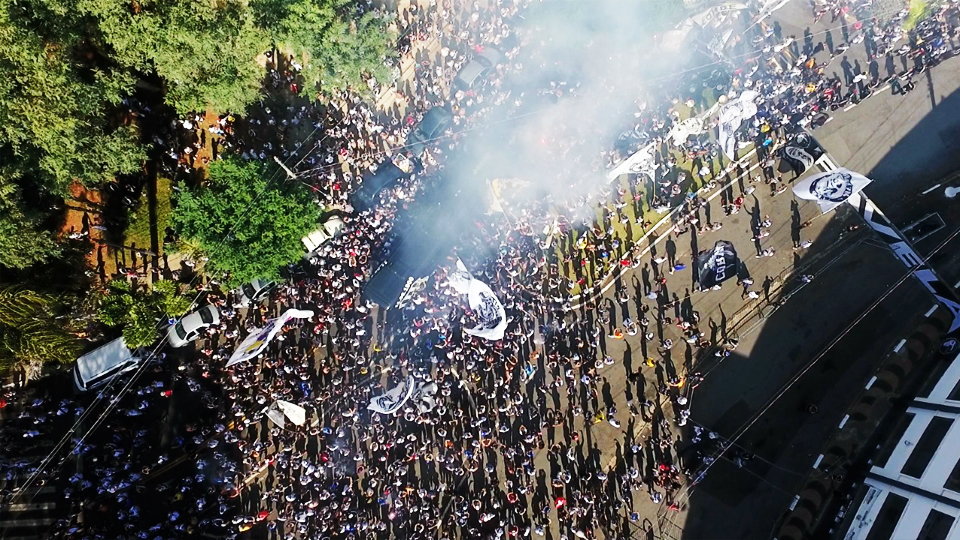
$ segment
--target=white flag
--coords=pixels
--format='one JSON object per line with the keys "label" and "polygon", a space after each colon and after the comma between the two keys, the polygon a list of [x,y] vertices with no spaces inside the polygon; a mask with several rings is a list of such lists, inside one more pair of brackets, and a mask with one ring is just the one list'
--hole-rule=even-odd
{"label": "white flag", "polygon": [[652,177],[657,166],[655,158],[656,152],[656,142],[651,142],[641,148],[635,153],[619,163],[607,173],[607,179],[613,180],[624,174],[632,173],[635,174],[644,174]]}
{"label": "white flag", "polygon": [[293,403],[282,400],[277,400],[276,405],[290,421],[299,426],[305,425],[306,420],[305,409],[302,407]]}
{"label": "white flag", "polygon": [[282,429],[285,428],[285,418],[282,412],[275,408],[271,406],[266,412],[267,417]]}
{"label": "white flag", "polygon": [[392,414],[399,410],[413,394],[416,389],[416,385],[413,376],[408,376],[405,383],[390,390],[384,394],[372,398],[370,403],[367,408],[370,410],[384,414]]}
{"label": "white flag", "polygon": [[474,328],[463,330],[468,334],[494,341],[502,339],[507,326],[505,310],[502,304],[488,285],[474,278],[459,259],[457,265],[458,271],[452,274],[449,278],[450,285],[456,289],[459,293],[467,295],[468,303],[479,319],[479,325]]}
{"label": "white flag", "polygon": [[738,98],[729,102],[720,109],[719,118],[719,140],[725,154],[732,159],[736,148],[735,134],[744,120],[749,119],[757,114],[757,107],[754,101],[760,93],[749,90],[741,93]]}
{"label": "white flag", "polygon": [[412,399],[416,402],[417,409],[422,413],[426,413],[431,411],[436,407],[437,402],[434,396],[437,392],[438,388],[437,383],[431,382],[426,384],[422,383],[417,384],[417,389]]}
{"label": "white flag", "polygon": [[807,178],[797,183],[793,188],[794,194],[801,199],[817,201],[823,213],[829,212],[844,202],[853,195],[861,191],[873,181],[857,173],[844,168],[840,168]]}
{"label": "white flag", "polygon": [[255,357],[261,353],[281,329],[286,322],[293,318],[297,318],[301,319],[313,316],[313,311],[306,310],[288,309],[280,317],[271,320],[262,328],[252,332],[246,337],[233,354],[226,365],[228,367],[238,363],[246,361]]}
{"label": "white flag", "polygon": [[703,133],[704,129],[704,120],[699,116],[694,116],[675,124],[671,129],[667,135],[667,139],[670,139],[674,145],[678,146],[686,142],[689,136]]}

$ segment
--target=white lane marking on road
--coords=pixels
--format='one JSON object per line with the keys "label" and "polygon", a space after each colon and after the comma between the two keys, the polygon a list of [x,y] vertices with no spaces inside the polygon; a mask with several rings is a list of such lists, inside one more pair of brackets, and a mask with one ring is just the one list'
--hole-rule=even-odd
{"label": "white lane marking on road", "polygon": [[843,428],[849,419],[849,414],[848,414],[846,415],[845,415],[841,422],[840,421],[839,428],[842,429]]}
{"label": "white lane marking on road", "polygon": [[891,88],[889,84],[886,85],[878,89],[874,92],[875,94],[878,93],[883,92]]}
{"label": "white lane marking on road", "polygon": [[960,288],[960,281],[958,281],[954,286],[954,288]]}
{"label": "white lane marking on road", "polygon": [[793,511],[798,503],[800,499],[800,495],[795,495],[795,497],[789,508],[790,511]]}
{"label": "white lane marking on road", "polygon": [[925,317],[930,317],[936,310],[938,306],[939,305],[934,305],[926,312]]}
{"label": "white lane marking on road", "polygon": [[906,343],[906,339],[902,339],[895,348],[894,351],[895,353],[899,353],[902,348],[905,344]]}
{"label": "white lane marking on road", "polygon": [[856,104],[851,104],[849,105],[842,110],[847,111],[848,111],[856,107],[858,105]]}
{"label": "white lane marking on road", "polygon": [[935,190],[941,186],[941,183],[937,183],[937,184],[929,188],[922,192],[920,193],[923,195],[929,194],[931,192]]}
{"label": "white lane marking on road", "polygon": [[824,454],[820,454],[816,460],[813,466],[814,469],[818,468],[822,461],[824,457]]}
{"label": "white lane marking on road", "polygon": [[865,387],[865,389],[869,390],[877,380],[877,376],[873,376],[869,381]]}

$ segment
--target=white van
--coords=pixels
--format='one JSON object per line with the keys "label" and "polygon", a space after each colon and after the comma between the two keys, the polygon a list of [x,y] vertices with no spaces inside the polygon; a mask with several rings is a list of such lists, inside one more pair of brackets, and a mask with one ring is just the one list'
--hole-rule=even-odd
{"label": "white van", "polygon": [[120,337],[78,358],[73,371],[75,386],[81,391],[89,390],[104,384],[113,377],[135,369],[144,359],[139,355],[139,351],[131,351]]}

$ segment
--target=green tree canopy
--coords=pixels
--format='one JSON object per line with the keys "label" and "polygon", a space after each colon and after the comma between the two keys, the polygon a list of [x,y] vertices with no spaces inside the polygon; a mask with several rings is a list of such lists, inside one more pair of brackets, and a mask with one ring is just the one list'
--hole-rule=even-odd
{"label": "green tree canopy", "polygon": [[311,82],[320,82],[330,89],[351,87],[363,91],[363,75],[370,74],[383,81],[389,72],[384,63],[392,48],[384,19],[371,12],[356,18],[356,3],[349,0],[23,0],[31,6],[32,18],[38,22],[47,20],[60,38],[81,42],[121,70],[139,77],[157,76],[165,84],[165,101],[182,113],[210,108],[218,112],[241,112],[260,96],[264,67],[257,59],[272,43],[286,48],[303,60],[304,76]]}
{"label": "green tree canopy", "polygon": [[299,59],[303,66],[302,75],[309,84],[319,85],[323,90],[350,88],[361,93],[368,92],[364,77],[372,76],[382,83],[388,80],[390,73],[386,60],[395,54],[393,44],[395,37],[387,32],[388,18],[370,12],[354,19],[351,14],[355,9],[355,3],[350,0],[264,0],[264,8],[278,20],[274,34],[276,43],[282,50],[289,50]]}
{"label": "green tree canopy", "polygon": [[0,0],[0,119],[0,162],[9,170],[31,180],[54,193],[65,194],[70,183],[76,179],[91,185],[109,179],[119,173],[132,173],[139,169],[143,159],[134,128],[111,121],[110,114],[125,91],[132,87],[133,80],[121,73],[102,70],[94,66],[80,68],[78,42],[73,38],[50,42],[36,27],[40,25],[23,14],[24,8],[12,0]]}
{"label": "green tree canopy", "polygon": [[259,15],[246,0],[122,0],[42,0],[48,5],[55,4],[56,12],[64,17],[77,12],[90,23],[91,38],[103,54],[121,67],[130,69],[137,73],[158,76],[166,86],[166,101],[180,112],[202,111],[209,107],[217,111],[241,111],[258,98],[264,71],[255,58],[266,50],[270,42],[267,32],[256,24]]}
{"label": "green tree canopy", "polygon": [[169,317],[179,317],[186,313],[191,306],[191,300],[180,294],[176,283],[169,281],[159,281],[154,284],[152,290],[135,289],[126,281],[115,280],[110,283],[107,293],[100,298],[97,309],[97,317],[100,322],[111,327],[122,326],[125,343],[131,348],[151,346],[156,340],[158,331],[161,327],[160,322]]}
{"label": "green tree canopy", "polygon": [[20,189],[12,182],[5,178],[0,169],[0,266],[12,269],[23,269],[44,261],[61,252],[52,234],[40,230],[38,217],[27,215],[24,210],[25,206],[20,196]]}
{"label": "green tree canopy", "polygon": [[300,239],[316,227],[319,211],[308,191],[301,183],[293,182],[259,162],[244,162],[236,157],[213,162],[210,167],[208,184],[196,189],[183,189],[171,220],[175,229],[184,239],[195,245],[209,258],[208,271],[229,274],[228,284],[237,284],[257,278],[279,279],[279,269],[301,257],[304,249]]}

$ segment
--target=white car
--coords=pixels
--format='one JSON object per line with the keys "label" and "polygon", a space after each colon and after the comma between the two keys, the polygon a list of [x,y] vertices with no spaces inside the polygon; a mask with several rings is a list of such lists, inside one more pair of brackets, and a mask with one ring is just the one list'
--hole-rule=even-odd
{"label": "white car", "polygon": [[240,308],[249,306],[262,300],[276,284],[268,280],[258,278],[253,280],[249,283],[244,285],[233,291],[237,299],[237,301],[234,307]]}
{"label": "white car", "polygon": [[325,220],[319,228],[301,239],[304,246],[307,250],[307,255],[311,254],[319,248],[323,244],[333,238],[344,225],[344,223],[340,217],[334,215]]}
{"label": "white car", "polygon": [[175,324],[169,327],[168,332],[168,341],[171,346],[175,348],[182,347],[197,339],[200,335],[202,331],[211,326],[220,322],[220,315],[218,309],[212,305],[207,305],[183,317]]}

